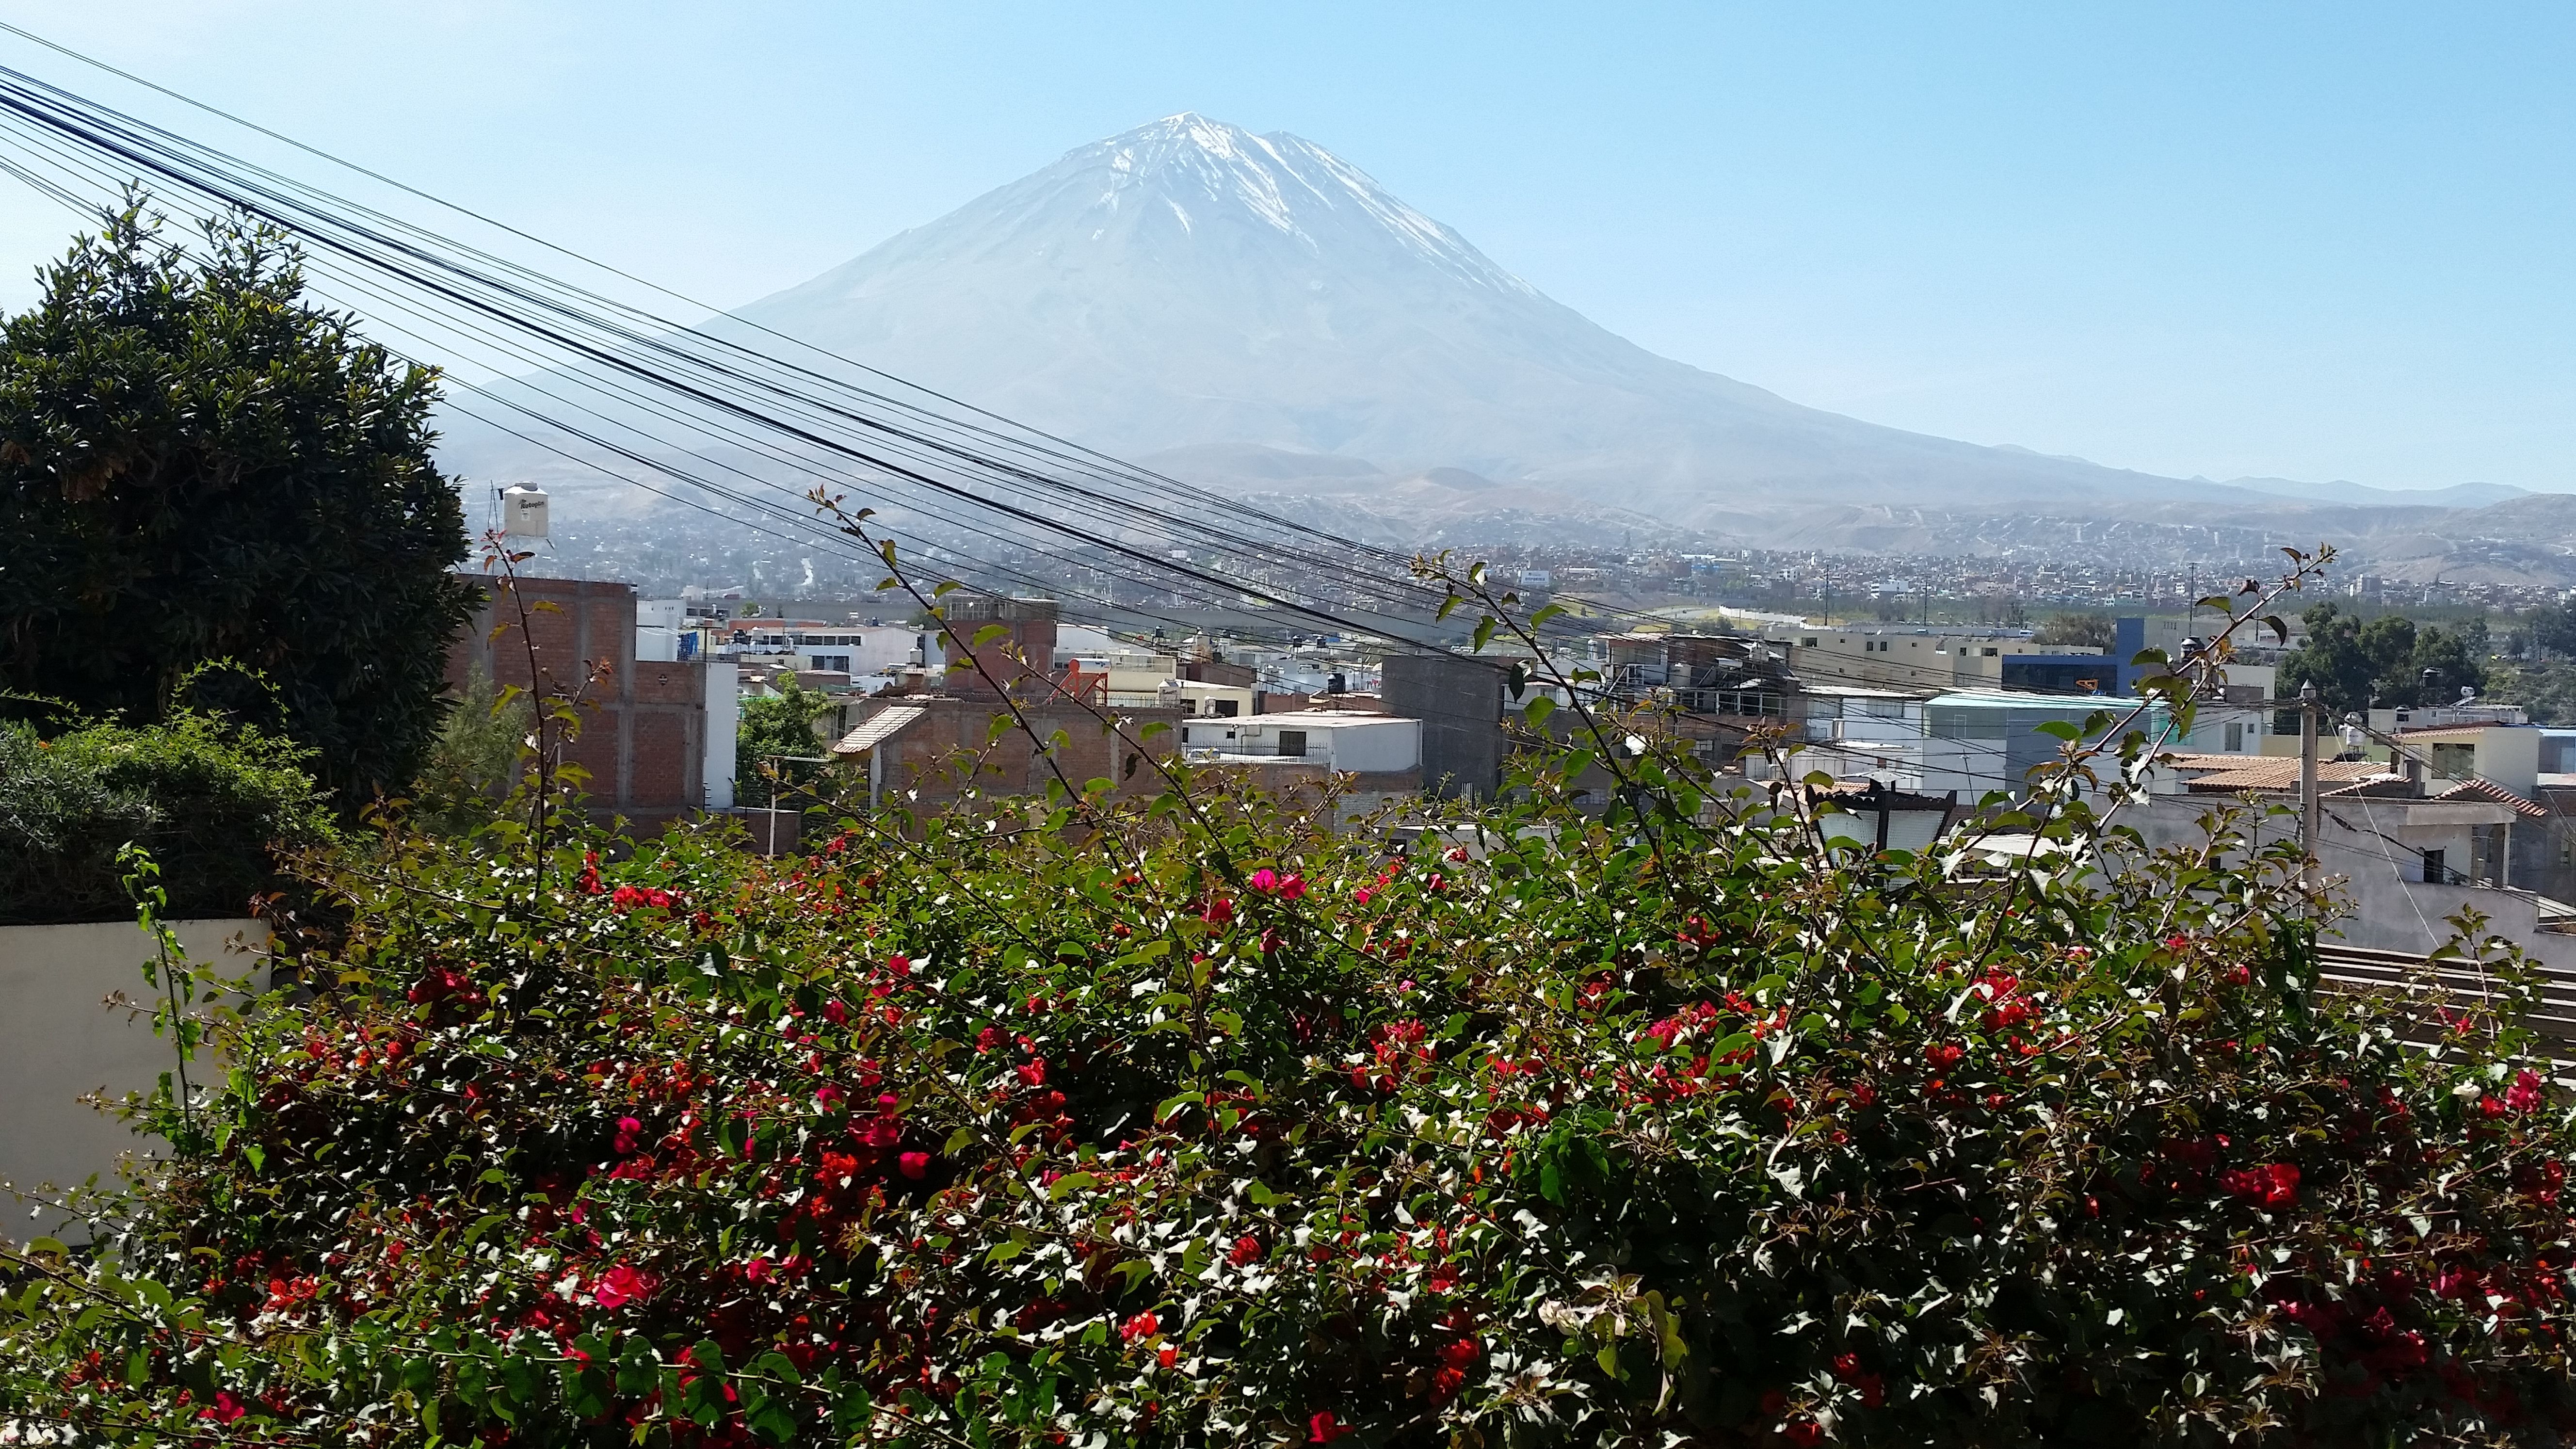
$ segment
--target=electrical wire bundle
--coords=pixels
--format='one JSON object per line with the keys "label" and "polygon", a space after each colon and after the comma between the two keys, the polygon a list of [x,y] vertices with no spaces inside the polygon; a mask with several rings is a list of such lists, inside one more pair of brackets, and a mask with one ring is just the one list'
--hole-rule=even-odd
{"label": "electrical wire bundle", "polygon": [[[876,511],[873,531],[958,566],[961,577],[993,588],[1017,584],[1115,605],[1067,586],[1076,567],[1152,600],[1198,609],[1235,609],[1363,636],[1422,639],[1443,591],[1409,576],[1407,556],[1284,518],[1237,499],[1134,466],[735,318],[695,323],[564,280],[299,180],[8,67],[0,67],[0,167],[85,218],[95,218],[139,183],[156,210],[189,223],[244,221],[272,226],[295,239],[314,296],[362,319],[397,356],[443,367],[451,411],[574,466],[736,522],[767,536],[857,561],[868,553],[817,515],[807,495],[816,488]],[[693,309],[713,310],[202,105],[198,109]],[[1012,560],[1072,565],[1054,577],[1035,576]],[[12,25],[0,29],[97,65]]]}

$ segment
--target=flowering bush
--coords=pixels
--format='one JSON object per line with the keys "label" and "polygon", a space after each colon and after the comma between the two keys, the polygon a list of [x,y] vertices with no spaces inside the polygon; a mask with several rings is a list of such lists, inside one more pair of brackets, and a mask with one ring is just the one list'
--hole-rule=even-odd
{"label": "flowering bush", "polygon": [[2567,1372],[2570,1118],[2502,1022],[2473,1006],[2425,1029],[2368,1001],[2320,1002],[2290,860],[2235,836],[2103,874],[1831,847],[1798,812],[1588,821],[1561,806],[1572,770],[1530,779],[1528,803],[1480,815],[1484,854],[1321,835],[1250,800],[1169,799],[1129,817],[1071,800],[1039,831],[1020,802],[983,802],[901,837],[853,819],[800,860],[760,860],[707,831],[633,845],[578,837],[538,866],[508,838],[402,839],[333,867],[352,927],[302,964],[311,995],[275,998],[230,1035],[231,1081],[199,1110],[214,1143],[103,1216],[133,1215],[109,1254],[37,1244],[0,1286],[0,1422],[24,1441],[310,1444],[1578,1444],[2557,1443],[2576,1418]]}

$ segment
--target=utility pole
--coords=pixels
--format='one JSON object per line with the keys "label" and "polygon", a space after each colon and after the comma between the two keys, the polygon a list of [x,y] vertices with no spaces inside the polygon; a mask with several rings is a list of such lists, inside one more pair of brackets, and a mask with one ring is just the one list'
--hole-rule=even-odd
{"label": "utility pole", "polygon": [[2300,794],[2300,841],[2303,859],[2303,882],[2310,890],[2315,888],[2319,879],[2318,860],[2319,809],[2318,784],[2318,737],[2319,695],[2313,682],[2302,685],[2299,697],[2301,717]]}

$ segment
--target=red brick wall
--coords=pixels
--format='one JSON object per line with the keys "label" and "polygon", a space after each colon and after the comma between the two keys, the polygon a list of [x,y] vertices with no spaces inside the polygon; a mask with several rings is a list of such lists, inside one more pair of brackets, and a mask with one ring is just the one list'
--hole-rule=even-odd
{"label": "red brick wall", "polygon": [[[1053,775],[1016,724],[987,750],[992,723],[1001,708],[998,702],[945,696],[910,696],[871,702],[872,707],[917,706],[930,712],[884,745],[883,802],[929,813],[948,807],[969,787],[991,795],[1041,795]],[[1066,740],[1057,760],[1077,789],[1093,778],[1111,778],[1119,794],[1154,793],[1164,783],[1147,758],[1168,758],[1176,747],[1181,709],[1119,710],[1130,737],[1155,720],[1175,726],[1139,744],[1105,733],[1097,716],[1062,700],[1026,708],[1031,725],[1042,738],[1063,730]],[[981,770],[970,782],[955,766],[960,752],[983,753]],[[1132,775],[1125,766],[1131,754],[1137,761]],[[867,716],[854,714],[854,725]]]}
{"label": "red brick wall", "polygon": [[634,661],[635,594],[625,583],[523,577],[514,584],[515,599],[501,595],[497,581],[479,576],[486,601],[449,652],[447,675],[451,687],[460,688],[478,661],[495,682],[556,697],[577,697],[582,726],[565,757],[585,770],[594,815],[619,814],[647,826],[667,823],[702,807],[706,670],[703,662]]}

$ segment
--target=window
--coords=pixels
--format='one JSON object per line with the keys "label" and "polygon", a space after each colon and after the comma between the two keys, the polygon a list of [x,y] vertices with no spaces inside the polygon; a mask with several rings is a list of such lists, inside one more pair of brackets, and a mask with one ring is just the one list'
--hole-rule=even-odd
{"label": "window", "polygon": [[1284,730],[1279,731],[1279,744],[1278,753],[1283,756],[1303,757],[1306,753],[1307,736],[1303,730]]}
{"label": "window", "polygon": [[2438,778],[2456,780],[2468,779],[2475,774],[2474,745],[2462,743],[2434,743],[2430,749],[2430,761],[2434,775]]}
{"label": "window", "polygon": [[1996,647],[1986,647],[1981,650],[1981,657],[1997,657],[2001,651]]}
{"label": "window", "polygon": [[2224,747],[2227,752],[2240,752],[2244,745],[2244,725],[2239,722],[2228,724],[2225,728],[2225,743]]}
{"label": "window", "polygon": [[2444,861],[2445,851],[2439,847],[2422,851],[2423,869],[2422,879],[2426,883],[2444,883],[2446,876]]}
{"label": "window", "polygon": [[1220,698],[1210,700],[1211,712],[1216,717],[1232,718],[1238,716],[1238,700]]}

